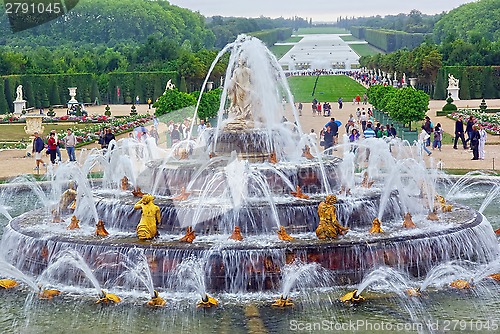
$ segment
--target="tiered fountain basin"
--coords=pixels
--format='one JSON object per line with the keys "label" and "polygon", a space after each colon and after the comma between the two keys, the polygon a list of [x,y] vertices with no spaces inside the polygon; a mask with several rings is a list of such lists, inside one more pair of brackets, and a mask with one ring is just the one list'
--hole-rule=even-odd
{"label": "tiered fountain basin", "polygon": [[[296,240],[290,242],[280,241],[275,233],[253,233],[242,229],[245,239],[241,241],[228,240],[229,231],[218,234],[207,234],[196,226],[198,236],[192,244],[178,241],[182,234],[182,226],[166,222],[160,229],[160,236],[152,241],[139,241],[135,235],[135,226],[140,216],[132,209],[134,198],[120,198],[121,205],[108,216],[107,226],[110,236],[102,238],[93,235],[93,226],[82,226],[81,230],[67,231],[68,221],[60,223],[51,223],[51,216],[42,211],[30,212],[15,218],[6,229],[3,240],[4,244],[10,245],[6,259],[24,272],[37,276],[44,270],[58,252],[68,248],[78,250],[101,282],[110,282],[120,276],[124,269],[121,264],[122,258],[131,252],[142,250],[148,260],[155,286],[159,288],[168,288],[175,276],[175,267],[185,259],[194,257],[206,260],[206,280],[208,290],[231,292],[259,291],[279,288],[281,267],[294,261],[315,262],[332,272],[338,284],[349,284],[359,282],[366,273],[382,265],[393,267],[418,277],[425,275],[436,264],[452,260],[468,260],[481,263],[494,260],[497,255],[495,245],[495,236],[489,223],[482,215],[466,207],[456,206],[451,213],[439,213],[440,221],[427,221],[424,216],[413,218],[418,227],[414,229],[403,229],[401,215],[395,215],[383,224],[385,234],[371,235],[367,233],[372,220],[347,220],[342,223],[352,229],[347,234],[336,240],[326,241],[318,240],[311,228],[318,221],[312,213],[319,200],[312,199],[309,205],[296,200],[295,205],[288,203],[286,212],[307,208],[302,214],[312,220],[292,220],[286,228]],[[107,198],[98,192],[100,214],[110,205],[116,206],[117,199]],[[351,198],[348,205],[339,201],[338,206],[339,218],[348,216],[345,211],[353,207]],[[166,201],[158,200],[164,214],[173,208]],[[84,280],[79,273],[70,274],[69,281]],[[369,200],[359,199],[358,206],[363,209]],[[398,212],[394,206],[387,211]],[[397,200],[397,194],[392,195]]]}

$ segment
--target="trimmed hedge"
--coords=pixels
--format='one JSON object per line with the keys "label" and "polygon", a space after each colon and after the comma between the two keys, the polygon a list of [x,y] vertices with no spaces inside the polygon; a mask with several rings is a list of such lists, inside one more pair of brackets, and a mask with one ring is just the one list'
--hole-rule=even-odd
{"label": "trimmed hedge", "polygon": [[[121,103],[135,103],[135,97],[140,96],[140,103],[146,103],[149,98],[154,100],[163,94],[166,82],[170,79],[177,84],[177,72],[173,71],[163,72],[135,72],[113,73],[98,75],[86,73],[70,74],[17,75],[0,76],[0,114],[13,113],[13,102],[16,97],[16,89],[19,84],[23,85],[23,93],[28,107],[45,108],[54,105],[65,105],[69,98],[68,87],[77,87],[77,101],[84,103],[93,103],[96,99],[102,103],[116,104]],[[118,87],[120,92],[118,97]]]}
{"label": "trimmed hedge", "polygon": [[456,78],[460,80],[459,85],[460,89],[459,94],[460,99],[464,100],[485,98],[486,99],[493,99],[500,98],[500,66],[444,66],[438,72],[436,82],[436,88],[434,92],[433,98],[439,100],[445,99],[447,93],[446,89],[448,81],[448,74],[453,74]]}
{"label": "trimmed hedge", "polygon": [[279,41],[283,41],[292,36],[293,30],[292,28],[278,28],[274,29],[248,33],[250,35],[259,39],[268,47],[273,45]]}
{"label": "trimmed hedge", "polygon": [[364,39],[370,44],[388,53],[404,48],[412,49],[420,45],[424,40],[427,34],[417,33],[407,33],[402,31],[379,29],[373,29],[362,27],[351,27],[350,30],[352,35],[360,39]]}

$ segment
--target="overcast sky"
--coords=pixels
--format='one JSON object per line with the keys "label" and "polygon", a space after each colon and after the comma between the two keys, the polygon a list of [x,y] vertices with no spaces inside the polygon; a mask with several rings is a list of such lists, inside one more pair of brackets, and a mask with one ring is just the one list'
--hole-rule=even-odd
{"label": "overcast sky", "polygon": [[433,14],[449,11],[465,3],[473,2],[475,0],[419,0],[415,1],[405,0],[356,0],[352,1],[326,0],[207,0],[168,0],[171,4],[197,11],[207,17],[215,15],[245,17],[282,17],[287,18],[295,16],[311,18],[315,21],[324,21],[335,22],[339,16],[368,16],[379,15],[383,16],[389,14],[408,13],[414,8],[425,14]]}

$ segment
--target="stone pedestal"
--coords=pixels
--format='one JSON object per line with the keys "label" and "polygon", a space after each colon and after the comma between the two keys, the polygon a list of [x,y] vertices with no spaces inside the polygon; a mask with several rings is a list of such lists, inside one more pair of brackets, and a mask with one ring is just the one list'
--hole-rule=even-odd
{"label": "stone pedestal", "polygon": [[31,137],[29,137],[30,139],[29,144],[27,148],[27,154],[30,154],[32,151],[32,145],[34,137],[34,133],[36,132],[40,135],[42,134],[44,130],[44,126],[42,124],[43,119],[43,115],[26,115],[25,117],[26,125],[24,128],[25,132]]}
{"label": "stone pedestal", "polygon": [[14,114],[21,114],[23,109],[26,109],[26,100],[16,100],[13,102],[14,106]]}
{"label": "stone pedestal", "polygon": [[415,88],[415,86],[417,82],[417,78],[409,78],[410,83],[411,87]]}
{"label": "stone pedestal", "polygon": [[449,87],[447,88],[448,96],[450,96],[455,101],[456,101],[460,100],[459,96],[459,92],[460,88],[456,87]]}

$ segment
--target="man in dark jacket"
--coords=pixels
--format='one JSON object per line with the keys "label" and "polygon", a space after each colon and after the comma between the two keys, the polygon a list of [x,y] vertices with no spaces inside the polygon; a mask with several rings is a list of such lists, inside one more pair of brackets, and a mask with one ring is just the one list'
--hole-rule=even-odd
{"label": "man in dark jacket", "polygon": [[479,160],[479,145],[480,135],[476,125],[473,125],[472,127],[472,131],[470,135],[470,145],[473,152],[473,158],[470,160]]}
{"label": "man in dark jacket", "polygon": [[40,163],[42,163],[44,167],[46,165],[42,159],[42,152],[45,146],[45,145],[41,137],[40,138],[38,132],[35,132],[34,134],[33,147],[32,152],[34,155],[36,161],[36,165],[35,170],[39,170]]}
{"label": "man in dark jacket", "polygon": [[326,153],[332,155],[332,151],[333,150],[329,149],[333,147],[334,140],[334,136],[333,132],[330,127],[331,126],[327,126],[326,129],[323,134],[324,138],[324,150],[328,152]]}
{"label": "man in dark jacket", "polygon": [[453,148],[456,149],[457,149],[458,138],[460,138],[462,142],[464,149],[468,149],[467,148],[464,136],[463,117],[464,116],[459,116],[455,124],[455,136]]}
{"label": "man in dark jacket", "polygon": [[110,142],[113,140],[115,140],[115,137],[111,130],[112,129],[107,128],[106,131],[106,135],[105,133],[104,140],[105,148],[108,148],[113,149],[113,147],[109,147]]}

